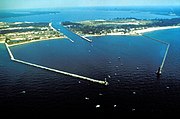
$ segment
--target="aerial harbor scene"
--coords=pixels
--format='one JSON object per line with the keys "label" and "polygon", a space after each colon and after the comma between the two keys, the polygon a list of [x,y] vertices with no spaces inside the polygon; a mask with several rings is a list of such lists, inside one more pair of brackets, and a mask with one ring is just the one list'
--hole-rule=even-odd
{"label": "aerial harbor scene", "polygon": [[5,112],[57,112],[61,113],[65,112],[86,113],[110,113],[108,114],[128,112],[130,113],[143,112],[147,112],[151,113],[156,112],[160,113],[171,112],[180,112],[180,21],[180,0],[139,0],[136,2],[132,2],[133,0],[69,0],[27,0],[1,0],[0,3],[0,108]]}

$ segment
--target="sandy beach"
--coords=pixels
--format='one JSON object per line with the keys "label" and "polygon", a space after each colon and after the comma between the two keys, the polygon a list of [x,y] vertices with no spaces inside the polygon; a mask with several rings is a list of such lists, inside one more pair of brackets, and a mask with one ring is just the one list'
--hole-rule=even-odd
{"label": "sandy beach", "polygon": [[62,36],[63,37],[58,37],[46,39],[33,40],[25,42],[17,43],[18,44],[7,45],[10,47],[14,46],[21,45],[29,43],[37,42],[46,40],[50,40],[61,39],[66,38]]}
{"label": "sandy beach", "polygon": [[6,43],[4,41],[0,41],[0,43]]}
{"label": "sandy beach", "polygon": [[143,33],[155,31],[160,30],[172,29],[176,28],[180,28],[180,26],[167,26],[163,27],[154,27],[140,30],[138,30],[132,31],[135,33],[142,34]]}
{"label": "sandy beach", "polygon": [[153,27],[145,29],[139,30],[135,30],[131,32],[124,34],[121,32],[114,33],[100,34],[88,34],[84,35],[84,37],[88,37],[101,36],[107,36],[120,35],[129,36],[130,35],[131,36],[140,35],[147,32],[151,32],[159,30],[164,30],[169,29],[180,28],[180,26],[167,26],[163,27]]}
{"label": "sandy beach", "polygon": [[[125,35],[129,36],[130,34],[130,36],[135,35],[140,35],[147,32],[151,32],[159,30],[164,30],[169,29],[180,28],[180,26],[166,26],[164,27],[155,27],[139,30],[135,30],[129,33],[124,34],[119,32],[115,33],[101,34],[93,34],[95,35],[91,34],[87,34],[82,36],[76,33],[78,35],[84,38],[87,37],[91,37],[102,36],[106,36],[121,35]],[[10,47],[20,45],[29,43],[42,41],[46,40],[50,40],[57,39],[66,38],[66,36],[61,36],[63,37],[58,37],[46,39],[33,40],[25,42],[15,44],[9,45],[8,46]],[[49,25],[53,30],[58,31],[52,27],[52,23],[49,24]],[[4,43],[3,41],[1,42],[0,43]]]}
{"label": "sandy beach", "polygon": [[[36,40],[27,41],[19,43],[8,45],[10,47],[24,44],[36,42],[47,40],[52,40],[59,39],[66,38],[66,36],[62,36],[60,37],[56,37],[44,39],[40,39]],[[55,31],[60,32],[58,31],[54,28],[52,27],[52,23],[49,23],[49,27]],[[3,43],[4,43],[4,42],[3,41]]]}

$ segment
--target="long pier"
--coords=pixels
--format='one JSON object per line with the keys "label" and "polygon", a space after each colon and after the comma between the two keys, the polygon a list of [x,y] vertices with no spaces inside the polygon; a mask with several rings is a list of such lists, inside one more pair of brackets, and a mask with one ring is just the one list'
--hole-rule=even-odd
{"label": "long pier", "polygon": [[65,37],[65,38],[72,42],[73,44],[74,42],[74,41],[66,36]]}
{"label": "long pier", "polygon": [[50,71],[62,74],[73,77],[89,81],[96,83],[103,84],[104,85],[108,85],[108,82],[107,81],[103,81],[94,79],[79,75],[63,71],[55,69],[54,69],[47,67],[32,63],[31,63],[24,61],[16,59],[14,57],[7,44],[6,42],[5,44],[11,59],[13,61],[27,65],[32,66],[38,68],[39,68]]}
{"label": "long pier", "polygon": [[59,31],[52,26],[52,21],[50,24],[49,22],[49,27],[55,31],[57,31],[57,32]]}
{"label": "long pier", "polygon": [[7,50],[10,56],[11,60],[14,60],[15,59],[13,55],[8,46],[7,43],[5,43]]}
{"label": "long pier", "polygon": [[155,38],[150,37],[143,34],[141,34],[142,36],[150,39],[164,44],[168,45],[170,44],[164,41],[159,40]]}
{"label": "long pier", "polygon": [[164,64],[169,50],[170,44],[168,44],[166,50],[164,57],[160,66],[156,73],[157,75],[161,75]]}
{"label": "long pier", "polygon": [[167,45],[166,51],[164,55],[164,57],[160,66],[156,72],[156,73],[158,76],[162,74],[162,70],[167,56],[169,50],[170,44],[164,41],[159,40],[145,35],[143,34],[139,34],[145,37],[155,41],[158,42],[162,43],[163,44]]}
{"label": "long pier", "polygon": [[67,39],[73,43],[75,42],[71,39],[67,37]]}
{"label": "long pier", "polygon": [[87,38],[88,37],[81,36],[77,34],[75,35],[77,35],[83,39],[89,42],[91,42],[93,41]]}

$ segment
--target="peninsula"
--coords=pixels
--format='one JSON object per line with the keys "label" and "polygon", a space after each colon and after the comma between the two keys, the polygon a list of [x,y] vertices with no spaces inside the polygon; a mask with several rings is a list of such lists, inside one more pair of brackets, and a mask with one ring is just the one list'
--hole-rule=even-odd
{"label": "peninsula", "polygon": [[158,30],[168,29],[175,28],[180,28],[180,18],[166,19],[150,19],[152,20],[146,19],[127,18],[114,18],[116,19],[108,20],[92,20],[76,22],[72,22],[68,21],[60,23],[67,28],[73,32],[77,34],[85,37],[88,36],[95,36],[112,35],[141,35],[141,33],[153,31]]}
{"label": "peninsula", "polygon": [[12,23],[4,22],[0,22],[0,42],[4,42],[8,44],[10,46],[18,45],[26,43],[40,41],[44,40],[55,39],[64,38],[65,36],[61,33],[55,29],[53,28],[51,23],[42,23],[24,22],[18,22]]}

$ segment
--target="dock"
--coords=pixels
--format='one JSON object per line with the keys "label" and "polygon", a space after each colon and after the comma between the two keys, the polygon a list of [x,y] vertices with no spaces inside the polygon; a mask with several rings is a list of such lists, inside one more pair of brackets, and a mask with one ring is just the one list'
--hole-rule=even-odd
{"label": "dock", "polygon": [[27,65],[42,69],[58,73],[69,76],[85,80],[90,81],[96,83],[103,84],[104,85],[108,85],[108,82],[107,81],[103,81],[94,79],[79,75],[63,71],[51,68],[36,64],[28,62],[21,60],[15,59],[6,42],[5,44],[9,54],[12,61]]}

